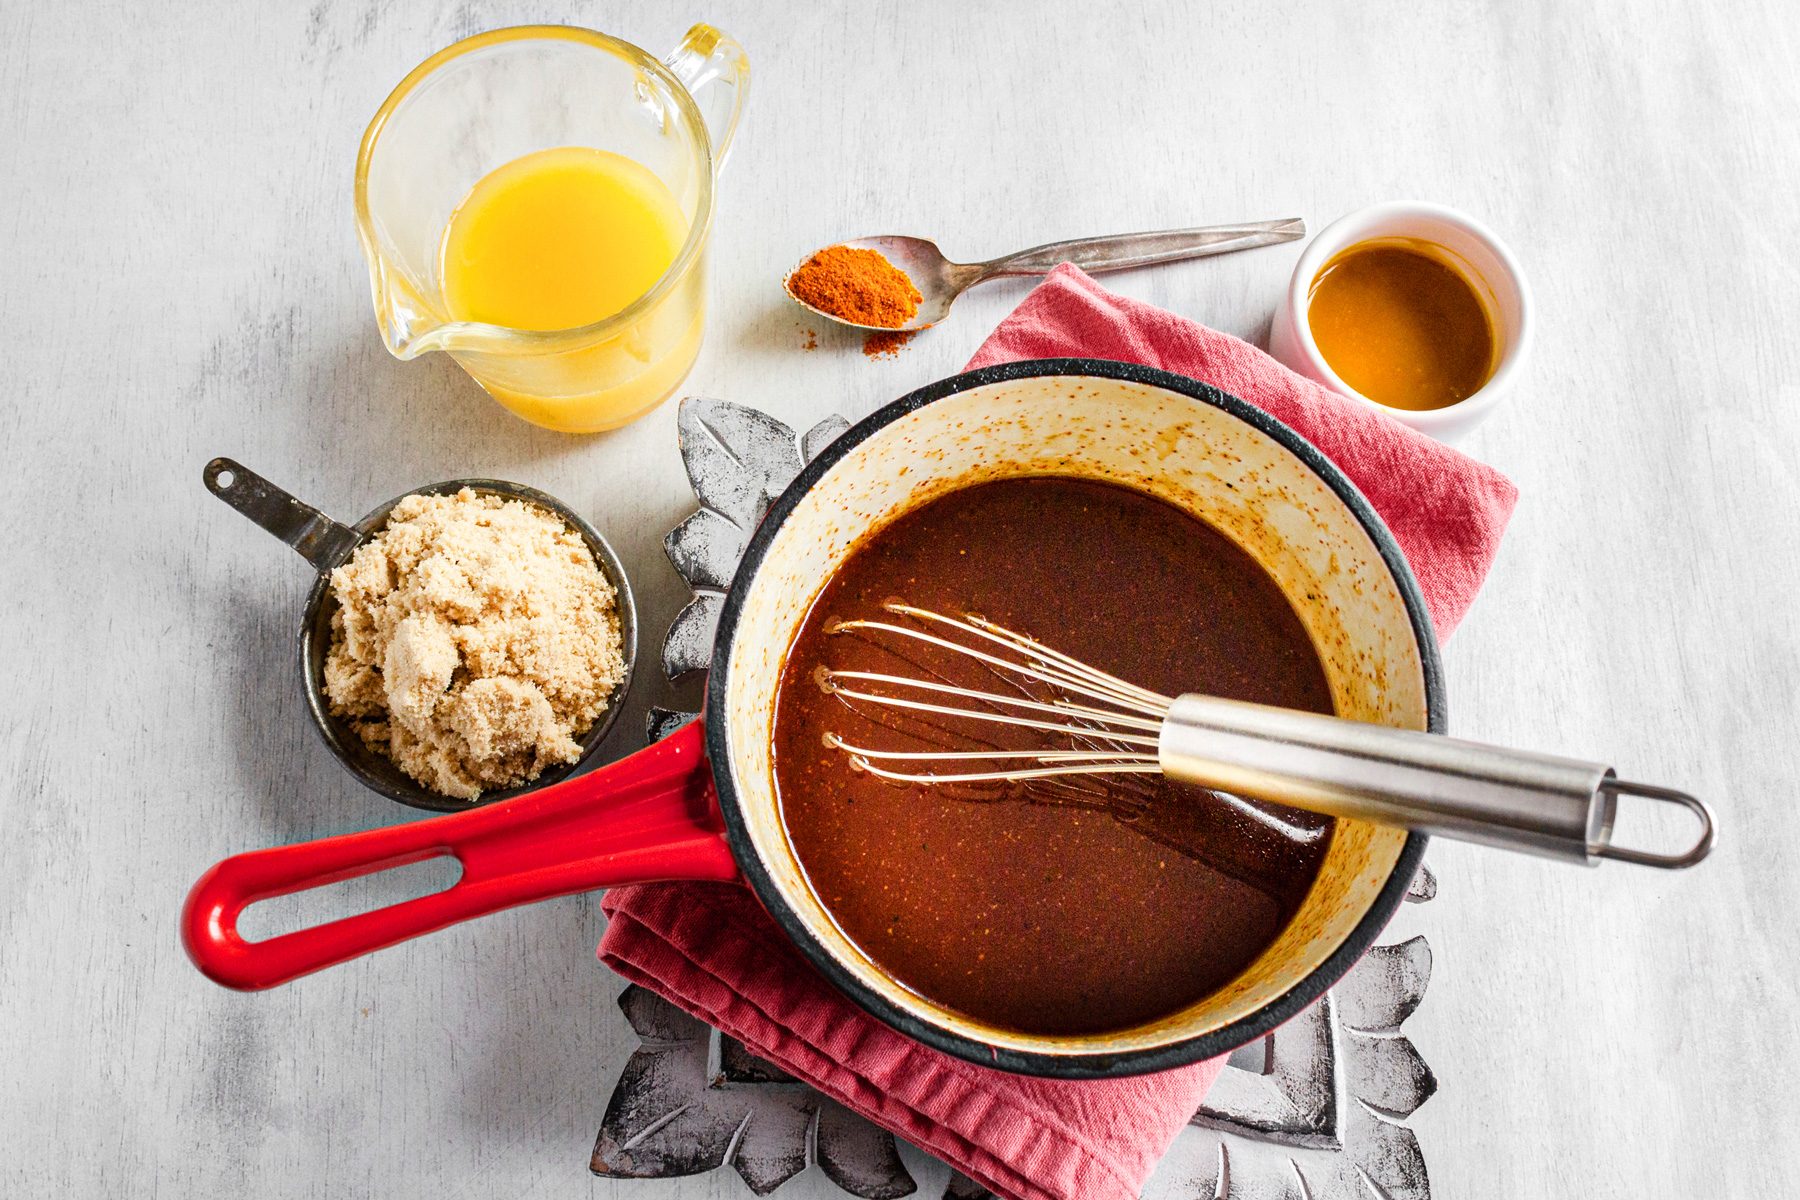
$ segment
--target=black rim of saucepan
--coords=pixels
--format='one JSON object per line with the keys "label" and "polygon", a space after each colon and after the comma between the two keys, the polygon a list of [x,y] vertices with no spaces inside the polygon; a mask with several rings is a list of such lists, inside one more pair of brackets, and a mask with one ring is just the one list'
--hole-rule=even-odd
{"label": "black rim of saucepan", "polygon": [[510,799],[563,782],[586,769],[618,720],[635,674],[638,637],[636,603],[628,576],[614,549],[592,524],[561,501],[537,489],[506,481],[480,477],[442,481],[406,492],[375,509],[353,527],[365,538],[385,524],[390,511],[409,495],[451,495],[464,488],[535,505],[557,517],[580,536],[594,556],[598,569],[616,591],[615,609],[619,618],[624,671],[596,722],[580,737],[581,753],[576,761],[547,768],[530,782],[509,788],[486,790],[473,801],[438,794],[402,773],[390,760],[368,748],[346,724],[330,713],[321,682],[324,658],[330,643],[330,622],[337,605],[330,591],[330,573],[322,571],[309,593],[297,641],[303,689],[315,727],[340,766],[368,788],[396,802],[424,811],[453,813]]}
{"label": "black rim of saucepan", "polygon": [[1447,708],[1436,636],[1420,589],[1393,536],[1355,485],[1315,447],[1281,422],[1244,401],[1196,380],[1140,365],[1098,359],[1058,358],[1020,361],[978,369],[933,383],[890,403],[853,426],[813,459],[773,504],[750,541],[723,606],[707,688],[705,733],[729,841],[741,870],[772,917],[822,974],[861,1006],[897,1030],[925,1044],[971,1062],[1021,1074],[1072,1079],[1120,1077],[1158,1071],[1216,1057],[1268,1034],[1317,999],[1365,953],[1401,904],[1421,862],[1429,837],[1413,832],[1374,902],[1341,946],[1280,998],[1235,1023],[1170,1045],[1122,1052],[1060,1054],[1002,1048],[934,1026],[903,1010],[861,982],[831,956],[777,890],[750,837],[730,769],[730,714],[726,699],[729,652],[749,585],[784,521],[814,484],[852,449],[892,422],[947,396],[1006,381],[1053,376],[1104,378],[1165,389],[1218,408],[1268,435],[1296,455],[1337,494],[1363,526],[1386,563],[1404,599],[1421,654],[1430,731],[1443,734],[1447,727]]}

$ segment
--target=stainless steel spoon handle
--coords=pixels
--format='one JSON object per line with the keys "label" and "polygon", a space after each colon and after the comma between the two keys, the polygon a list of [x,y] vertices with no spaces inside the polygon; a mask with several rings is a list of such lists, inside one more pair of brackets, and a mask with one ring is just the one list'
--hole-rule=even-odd
{"label": "stainless steel spoon handle", "polygon": [[978,264],[976,281],[999,276],[1044,274],[1067,261],[1090,273],[1160,264],[1296,240],[1306,235],[1302,218],[1275,221],[1104,236],[1053,242]]}
{"label": "stainless steel spoon handle", "polygon": [[345,562],[362,538],[356,530],[334,520],[231,459],[222,457],[211,460],[202,471],[205,485],[210,492],[297,551],[319,572],[326,573]]}
{"label": "stainless steel spoon handle", "polygon": [[[1337,816],[1391,825],[1591,865],[1606,858],[1668,868],[1690,867],[1708,855],[1714,839],[1714,817],[1707,804],[1683,792],[1618,780],[1606,765],[1504,748],[1431,734],[1198,695],[1185,695],[1174,701],[1160,733],[1159,760],[1166,776],[1197,785]],[[1618,796],[1631,795],[1684,806],[1699,820],[1696,842],[1683,853],[1666,854],[1612,845]]]}

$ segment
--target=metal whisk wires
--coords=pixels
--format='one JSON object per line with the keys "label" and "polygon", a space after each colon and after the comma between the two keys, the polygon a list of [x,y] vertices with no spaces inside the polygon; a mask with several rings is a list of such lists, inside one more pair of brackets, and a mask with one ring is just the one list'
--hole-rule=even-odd
{"label": "metal whisk wires", "polygon": [[[854,765],[887,780],[925,784],[970,783],[1041,779],[1072,775],[1138,775],[1159,773],[1158,735],[1172,699],[1121,680],[1019,633],[974,615],[953,617],[893,600],[882,606],[887,613],[916,623],[860,619],[839,621],[830,628],[832,633],[857,631],[929,645],[979,663],[1003,681],[1027,684],[1014,695],[890,673],[826,669],[819,682],[828,692],[858,703],[993,724],[1052,736],[1055,747],[900,751],[854,745],[827,733],[827,743],[849,754]],[[994,764],[982,770],[960,771],[945,764]]]}

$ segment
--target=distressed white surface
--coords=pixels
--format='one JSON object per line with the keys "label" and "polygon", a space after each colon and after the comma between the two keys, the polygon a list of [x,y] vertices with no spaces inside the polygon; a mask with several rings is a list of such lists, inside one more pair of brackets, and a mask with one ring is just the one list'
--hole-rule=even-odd
{"label": "distressed white surface", "polygon": [[[1026,285],[990,284],[896,359],[871,363],[829,330],[810,354],[777,280],[802,252],[842,234],[919,231],[968,257],[1086,233],[1303,214],[1316,225],[1365,202],[1412,195],[1469,208],[1506,236],[1531,273],[1542,315],[1536,362],[1516,399],[1467,444],[1516,478],[1525,496],[1488,589],[1446,652],[1455,728],[1473,736],[1613,757],[1626,772],[1688,784],[1719,802],[1725,836],[1711,863],[1686,876],[1575,870],[1442,845],[1432,852],[1443,889],[1416,919],[1438,954],[1430,995],[1407,1029],[1443,1083],[1414,1120],[1440,1197],[1782,1195],[1800,1148],[1790,1106],[1800,1079],[1796,777],[1800,377],[1797,372],[1800,23],[1789,4],[1142,6],[727,4],[693,11],[642,4],[143,5],[0,4],[0,438],[5,453],[0,728],[0,1191],[9,1195],[723,1197],[747,1194],[730,1173],[652,1184],[591,1180],[585,1163],[615,1069],[635,1041],[610,1001],[619,985],[594,962],[598,906],[575,898],[495,917],[257,997],[205,984],[178,952],[173,919],[190,880],[224,853],[395,820],[400,812],[344,777],[307,728],[291,660],[305,565],[202,491],[200,464],[227,453],[347,518],[421,482],[474,473],[513,478],[562,496],[613,537],[639,587],[645,631],[662,629],[684,598],[658,540],[689,508],[669,405],[618,435],[573,440],[516,423],[443,360],[396,364],[376,339],[350,216],[351,161],[367,115],[414,62],[459,35],[524,19],[585,22],[659,49],[704,17],[746,42],[756,83],[715,231],[713,326],[688,388],[762,406],[795,426],[874,405],[957,368]],[[1297,246],[1114,278],[1123,290],[1259,340]],[[649,655],[633,707],[671,698]],[[831,1195],[815,1171],[780,1194]]]}

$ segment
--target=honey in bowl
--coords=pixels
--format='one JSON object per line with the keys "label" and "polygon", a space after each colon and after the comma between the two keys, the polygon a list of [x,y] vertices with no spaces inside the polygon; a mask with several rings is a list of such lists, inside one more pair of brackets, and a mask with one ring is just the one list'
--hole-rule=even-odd
{"label": "honey in bowl", "polygon": [[1384,406],[1417,411],[1445,408],[1470,397],[1488,381],[1496,365],[1498,343],[1490,310],[1473,283],[1434,246],[1407,239],[1382,239],[1351,245],[1327,262],[1310,287],[1307,318],[1316,346],[1340,379],[1359,394]]}

